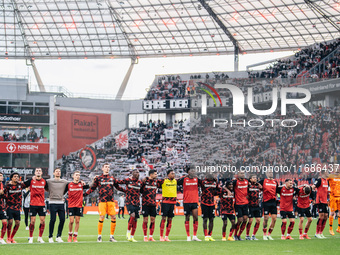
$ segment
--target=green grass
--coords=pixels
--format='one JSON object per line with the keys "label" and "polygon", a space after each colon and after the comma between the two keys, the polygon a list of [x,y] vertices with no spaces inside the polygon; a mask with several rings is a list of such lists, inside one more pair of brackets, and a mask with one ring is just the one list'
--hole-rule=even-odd
{"label": "green grass", "polygon": [[[127,219],[117,219],[117,225],[115,237],[119,242],[113,243],[108,242],[109,236],[110,221],[105,219],[103,231],[103,243],[96,243],[98,216],[94,215],[85,215],[85,218],[81,218],[79,234],[79,243],[68,243],[40,244],[36,243],[37,231],[38,222],[34,235],[34,244],[27,244],[28,231],[26,231],[23,220],[21,222],[21,226],[15,238],[18,244],[12,244],[0,245],[0,250],[1,254],[32,254],[36,255],[41,254],[94,254],[98,255],[109,254],[162,254],[197,254],[201,255],[206,254],[262,254],[338,254],[340,242],[340,234],[336,233],[332,238],[328,231],[328,222],[324,232],[327,239],[319,240],[314,237],[316,220],[313,220],[309,233],[313,240],[298,240],[298,223],[297,219],[292,235],[296,240],[280,240],[280,229],[281,221],[278,220],[273,233],[274,241],[265,241],[221,242],[221,235],[222,221],[219,217],[215,218],[215,225],[213,235],[217,242],[187,242],[183,216],[176,216],[173,221],[170,239],[174,242],[168,243],[159,242],[159,227],[160,217],[156,217],[156,226],[154,236],[158,242],[152,243],[143,243],[142,221],[139,219],[138,225],[135,237],[139,242],[135,243],[127,242],[125,237],[127,225]],[[198,237],[203,240],[202,220],[200,217],[199,224]],[[44,241],[48,242],[48,226],[49,216],[47,216],[47,223],[44,234]],[[68,229],[68,219],[64,227],[63,240],[66,241]],[[258,232],[257,237],[262,239],[262,225]],[[191,235],[192,233],[192,220],[191,222]],[[333,226],[337,225],[336,219]],[[56,224],[55,231],[58,229]]]}

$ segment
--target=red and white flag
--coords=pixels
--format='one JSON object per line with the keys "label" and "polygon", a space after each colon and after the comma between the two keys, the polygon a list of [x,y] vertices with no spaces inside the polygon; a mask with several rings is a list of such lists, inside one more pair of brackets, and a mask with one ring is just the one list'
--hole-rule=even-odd
{"label": "red and white flag", "polygon": [[128,149],[128,130],[126,130],[119,133],[120,134],[115,137],[116,144],[118,149]]}

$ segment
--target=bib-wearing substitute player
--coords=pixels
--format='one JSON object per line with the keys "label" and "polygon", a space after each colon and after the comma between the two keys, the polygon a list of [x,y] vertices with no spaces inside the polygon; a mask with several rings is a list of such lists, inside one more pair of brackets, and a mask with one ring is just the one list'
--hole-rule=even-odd
{"label": "bib-wearing substitute player", "polygon": [[7,216],[5,208],[5,204],[4,199],[5,201],[4,193],[3,178],[4,177],[2,173],[0,171],[0,219],[2,223],[1,233],[0,238],[0,244],[6,244],[6,243],[3,239],[6,232],[7,226]]}
{"label": "bib-wearing substitute player", "polygon": [[237,219],[236,229],[235,230],[234,237],[235,241],[242,241],[241,235],[245,228],[247,223],[249,211],[248,204],[249,204],[248,195],[248,188],[249,182],[245,177],[245,172],[243,171],[239,171],[237,175],[237,179],[233,181],[233,186],[235,197],[235,211]]}
{"label": "bib-wearing substitute player", "polygon": [[[162,180],[159,180],[158,184],[159,186],[158,187],[162,189],[162,194],[161,213],[162,217],[160,225],[160,242],[165,241],[170,242],[169,235],[172,225],[172,220],[174,216],[174,207],[176,203],[177,195],[177,180],[175,179],[175,175],[174,170],[171,169],[167,170],[167,177],[169,177]],[[166,220],[167,222],[166,229],[165,238],[163,237],[165,224]]]}
{"label": "bib-wearing substitute player", "polygon": [[[83,195],[83,190],[89,188],[89,185],[83,185],[80,181],[80,171],[74,171],[73,176],[73,182],[69,183],[66,187],[65,189],[65,193],[68,192],[68,200],[69,208],[68,206],[69,214],[69,233],[68,242],[72,242],[72,238],[74,242],[78,242],[77,238],[79,229],[80,219],[82,215]],[[74,231],[73,233],[73,226],[75,220],[75,224]]]}
{"label": "bib-wearing substitute player", "polygon": [[316,202],[319,213],[319,218],[317,223],[317,227],[315,237],[322,239],[327,238],[323,235],[323,231],[326,225],[326,224],[328,217],[328,206],[327,202],[328,190],[328,184],[327,179],[329,175],[328,170],[322,170],[321,173],[321,178],[317,179],[313,186],[317,189]]}
{"label": "bib-wearing substitute player", "polygon": [[33,234],[36,220],[36,216],[38,213],[40,222],[39,229],[38,242],[44,243],[42,237],[45,227],[46,208],[45,205],[45,189],[49,187],[47,183],[42,177],[42,168],[35,168],[35,174],[34,178],[24,181],[25,186],[30,188],[31,197],[30,198],[30,214],[29,237],[29,243],[33,243]]}
{"label": "bib-wearing substitute player", "polygon": [[187,235],[187,241],[191,241],[189,221],[190,221],[190,213],[193,217],[193,236],[192,241],[202,241],[197,238],[198,222],[198,204],[199,200],[198,195],[198,188],[200,181],[197,177],[194,169],[187,168],[188,176],[180,178],[177,182],[178,185],[182,185],[183,189],[183,200],[185,220],[185,227]]}
{"label": "bib-wearing substitute player", "polygon": [[[278,186],[278,183],[273,178],[273,172],[269,171],[266,173],[267,177],[259,182],[262,186],[263,196],[263,200],[262,205],[264,213],[263,230],[263,240],[274,240],[271,236],[271,234],[275,226],[276,221],[277,217],[277,207],[276,190]],[[267,232],[267,227],[269,218],[269,214],[271,214],[271,222],[268,233]]]}
{"label": "bib-wearing substitute player", "polygon": [[[295,217],[293,211],[293,199],[295,192],[299,192],[297,191],[299,190],[293,187],[293,182],[290,178],[285,180],[285,185],[277,188],[277,193],[280,194],[280,214],[282,219],[281,232],[281,239],[283,240],[288,239],[293,240],[293,239],[290,235],[293,230],[295,222]],[[287,234],[286,238],[284,235],[285,235],[287,220],[287,216],[289,218],[290,224],[288,228]]]}
{"label": "bib-wearing substitute player", "polygon": [[[255,175],[251,175],[251,177],[249,181],[248,191],[249,201],[249,220],[247,224],[246,231],[246,240],[258,240],[255,236],[259,228],[262,215],[262,210],[259,204],[260,194],[262,187],[257,181],[257,176]],[[255,219],[255,224],[252,236],[250,238],[250,230],[253,220],[254,217]]]}
{"label": "bib-wearing substitute player", "polygon": [[[19,229],[20,223],[21,218],[20,211],[22,204],[22,190],[26,187],[24,183],[19,183],[19,179],[20,177],[18,173],[12,173],[10,176],[10,183],[7,184],[4,190],[4,195],[6,199],[7,213],[8,220],[7,231],[7,241],[6,239],[7,244],[12,243],[17,243],[14,239],[14,237],[18,229]],[[12,230],[13,218],[15,222],[15,225],[13,229],[13,232]]]}
{"label": "bib-wearing substitute player", "polygon": [[[144,242],[151,241],[155,241],[154,237],[153,239],[153,234],[155,226],[156,210],[156,201],[157,185],[158,187],[157,180],[157,174],[156,170],[150,170],[149,172],[149,176],[145,178],[142,182],[141,188],[142,198],[142,204],[143,224]],[[150,215],[150,226],[149,239],[147,238],[148,222],[148,218]]]}
{"label": "bib-wearing substitute player", "polygon": [[[203,228],[205,237],[205,241],[216,241],[212,237],[213,225],[214,227],[215,208],[214,197],[218,188],[218,184],[211,174],[207,174],[206,178],[205,179],[201,181],[200,185],[202,193],[201,194],[201,204],[203,223]],[[209,232],[207,229],[207,223],[209,219]]]}
{"label": "bib-wearing substitute player", "polygon": [[117,181],[118,184],[126,185],[126,189],[124,191],[126,194],[126,205],[130,218],[128,223],[127,238],[130,242],[138,242],[134,239],[134,235],[137,227],[137,219],[139,218],[140,202],[140,196],[141,182],[139,179],[139,171],[136,169],[132,171],[132,177],[127,178],[127,179]]}
{"label": "bib-wearing substitute player", "polygon": [[[334,235],[333,227],[333,223],[335,214],[336,211],[340,212],[340,175],[339,173],[329,174],[328,182],[330,191],[330,193],[329,210],[330,208],[329,224],[330,228],[329,231],[331,235]],[[336,232],[340,233],[340,217],[338,217],[338,226],[336,230]]]}
{"label": "bib-wearing substitute player", "polygon": [[118,190],[123,191],[122,190],[117,183],[117,181],[114,177],[109,175],[110,167],[109,163],[105,163],[102,167],[103,174],[95,178],[93,183],[89,190],[84,194],[85,196],[90,194],[98,188],[99,192],[99,214],[98,231],[98,235],[97,242],[102,242],[102,233],[104,218],[107,213],[111,218],[110,233],[110,242],[117,242],[114,237],[114,234],[116,226],[116,215],[114,197],[114,187]]}
{"label": "bib-wearing substitute player", "polygon": [[228,241],[235,241],[235,240],[232,235],[236,227],[235,221],[234,200],[233,183],[230,181],[226,183],[226,187],[219,188],[218,195],[220,197],[221,213],[221,218],[223,222],[222,231],[222,241],[226,241],[226,231],[228,219],[231,223],[231,226],[228,238]]}
{"label": "bib-wearing substitute player", "polygon": [[[311,187],[306,185],[304,186],[299,188],[297,203],[297,208],[299,219],[299,235],[300,233],[299,239],[303,240],[304,239],[312,239],[307,235],[312,219],[311,211],[310,209],[311,199],[313,200],[314,199],[312,195],[311,188]],[[304,233],[303,232],[303,224],[304,216],[308,217],[307,218],[307,222],[305,226]]]}

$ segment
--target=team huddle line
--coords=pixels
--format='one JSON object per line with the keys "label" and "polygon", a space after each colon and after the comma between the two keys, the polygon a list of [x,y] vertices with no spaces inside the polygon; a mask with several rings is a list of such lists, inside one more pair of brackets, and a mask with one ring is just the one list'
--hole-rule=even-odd
{"label": "team huddle line", "polygon": [[[311,186],[294,187],[292,179],[287,179],[281,187],[273,177],[273,172],[268,172],[263,180],[258,181],[256,175],[249,175],[250,179],[245,179],[245,171],[239,171],[235,179],[220,185],[213,175],[207,174],[204,179],[198,178],[194,169],[186,168],[187,175],[175,180],[175,172],[171,169],[167,171],[167,178],[158,179],[156,170],[149,170],[149,176],[140,181],[138,170],[133,170],[131,177],[121,180],[109,175],[110,167],[106,162],[102,168],[102,175],[96,176],[91,187],[80,180],[80,171],[74,171],[72,183],[62,179],[59,167],[53,171],[54,178],[43,180],[41,168],[36,168],[34,177],[23,182],[19,181],[19,173],[12,173],[6,187],[2,184],[3,176],[0,172],[0,218],[2,224],[0,244],[16,243],[14,237],[20,225],[20,210],[22,202],[22,190],[28,187],[31,193],[30,208],[29,243],[33,243],[33,235],[37,214],[40,220],[38,242],[44,243],[43,236],[46,212],[45,203],[45,190],[49,192],[50,213],[49,232],[49,242],[54,243],[53,234],[57,213],[60,220],[55,242],[63,242],[61,237],[65,219],[64,194],[68,192],[69,213],[70,217],[68,242],[77,242],[78,233],[84,197],[97,190],[99,194],[99,216],[97,241],[102,243],[102,232],[105,216],[109,215],[111,219],[109,242],[117,242],[114,236],[116,225],[116,215],[114,197],[114,188],[126,194],[126,207],[130,217],[128,223],[126,236],[128,241],[136,242],[135,235],[140,208],[140,196],[142,203],[143,227],[144,241],[156,241],[153,235],[155,227],[157,190],[162,188],[161,218],[160,229],[160,241],[170,242],[169,236],[174,215],[174,207],[177,201],[177,190],[179,185],[183,187],[183,201],[187,241],[202,241],[197,238],[198,222],[198,208],[199,198],[201,204],[205,241],[216,241],[212,236],[214,224],[215,210],[214,197],[219,196],[221,208],[220,216],[223,222],[222,233],[222,241],[242,241],[242,233],[246,229],[246,240],[257,240],[256,235],[259,229],[261,219],[263,214],[263,240],[273,240],[271,234],[275,226],[277,215],[277,195],[280,195],[280,215],[282,219],[281,232],[281,239],[292,239],[291,234],[295,224],[295,217],[293,211],[293,199],[297,196],[297,209],[299,217],[299,239],[311,239],[308,234],[312,218],[310,208],[311,200],[315,202],[319,211],[319,217],[316,229],[315,238],[325,239],[323,233],[328,217],[328,193],[330,200],[330,233],[334,235],[332,226],[335,211],[340,210],[340,177],[336,175],[329,176],[328,170],[322,170],[320,178]],[[191,238],[189,221],[192,214],[193,220],[193,234]],[[250,230],[255,217],[255,223],[251,237]],[[227,225],[229,220],[231,225],[227,238]],[[262,192],[262,208],[260,204],[260,196]],[[340,218],[339,225],[336,231],[340,233]],[[307,220],[303,229],[304,216]],[[7,230],[7,240],[3,240]],[[287,229],[287,218],[290,224]],[[316,188],[316,196],[312,190]],[[149,228],[149,237],[147,234]]]}

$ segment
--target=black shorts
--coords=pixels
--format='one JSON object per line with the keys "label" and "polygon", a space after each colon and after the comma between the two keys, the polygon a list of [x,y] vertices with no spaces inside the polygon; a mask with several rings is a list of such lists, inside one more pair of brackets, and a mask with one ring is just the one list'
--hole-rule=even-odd
{"label": "black shorts", "polygon": [[3,219],[7,220],[7,214],[5,210],[0,210],[0,220],[5,220]]}
{"label": "black shorts", "polygon": [[235,213],[237,218],[240,218],[244,216],[248,216],[249,212],[248,205],[235,205]]}
{"label": "black shorts", "polygon": [[44,206],[30,206],[30,214],[29,212],[30,216],[31,216],[35,217],[38,213],[39,216],[46,216],[46,207]]}
{"label": "black shorts", "polygon": [[198,209],[198,204],[196,203],[183,203],[184,207],[184,215],[191,215],[192,210],[197,209]]}
{"label": "black shorts", "polygon": [[233,214],[223,214],[222,213],[221,218],[223,221],[229,219],[230,221],[235,220],[235,215]]}
{"label": "black shorts", "polygon": [[20,221],[21,219],[20,210],[17,210],[7,209],[7,214],[8,220],[15,219],[13,220],[18,220]]}
{"label": "black shorts", "polygon": [[126,207],[128,211],[129,215],[132,215],[130,214],[135,213],[135,218],[139,218],[139,213],[140,207],[138,206],[130,205],[126,205]]}
{"label": "black shorts", "polygon": [[143,217],[149,217],[147,216],[156,217],[157,213],[156,212],[156,206],[151,206],[143,205],[142,208],[142,213]]}
{"label": "black shorts", "polygon": [[249,206],[249,218],[258,218],[262,217],[262,211],[260,207],[255,207]]}
{"label": "black shorts", "polygon": [[174,216],[174,206],[176,205],[172,204],[166,203],[161,203],[161,215],[166,217],[173,218]]}
{"label": "black shorts", "polygon": [[286,219],[288,217],[289,219],[294,218],[296,217],[294,216],[293,211],[280,211],[280,215],[282,219]]}
{"label": "black shorts", "polygon": [[318,212],[321,213],[327,213],[327,214],[329,213],[328,209],[328,205],[323,203],[319,203],[321,204],[317,204]]}
{"label": "black shorts", "polygon": [[309,207],[307,208],[301,208],[297,207],[298,216],[300,217],[304,217],[304,216],[308,217],[312,217],[311,212]]}
{"label": "black shorts", "polygon": [[82,216],[82,213],[83,209],[81,206],[80,208],[76,207],[71,207],[73,208],[68,208],[69,212],[69,216]]}
{"label": "black shorts", "polygon": [[273,215],[277,215],[277,208],[276,201],[269,201],[271,202],[267,201],[269,202],[264,202],[262,203],[264,214],[265,215],[269,215],[269,214]]}
{"label": "black shorts", "polygon": [[205,219],[203,218],[208,218],[210,219],[215,217],[215,208],[214,204],[213,206],[206,206],[208,205],[201,204],[202,218]]}

